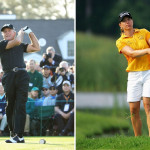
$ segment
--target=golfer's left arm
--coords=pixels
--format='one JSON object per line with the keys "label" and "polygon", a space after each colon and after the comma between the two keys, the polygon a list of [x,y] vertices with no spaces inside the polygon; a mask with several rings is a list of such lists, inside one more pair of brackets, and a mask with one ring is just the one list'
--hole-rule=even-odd
{"label": "golfer's left arm", "polygon": [[31,33],[30,31],[29,35],[29,39],[30,37],[31,44],[28,45],[27,49],[27,53],[35,52],[40,51],[40,46],[38,42],[38,40],[32,31]]}

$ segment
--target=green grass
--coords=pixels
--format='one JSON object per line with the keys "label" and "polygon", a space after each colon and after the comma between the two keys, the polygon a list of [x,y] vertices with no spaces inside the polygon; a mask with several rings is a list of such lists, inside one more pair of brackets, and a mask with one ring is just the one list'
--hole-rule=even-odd
{"label": "green grass", "polygon": [[[5,140],[9,138],[10,137],[1,137],[0,140],[0,150],[74,150],[74,137],[25,137],[25,141],[26,143],[11,144],[5,143]],[[41,139],[45,139],[46,140],[46,144],[39,144],[39,140]]]}
{"label": "green grass", "polygon": [[77,33],[76,38],[77,39],[76,44],[76,52],[77,66],[76,70],[77,74],[77,91],[125,91],[126,89],[126,82],[127,74],[125,71],[126,65],[127,67],[127,62],[123,55],[119,54],[117,48],[115,44],[115,39],[109,37],[101,36],[90,35],[82,33]]}
{"label": "green grass", "polygon": [[76,129],[77,133],[76,140],[76,146],[77,150],[84,150],[105,149],[114,150],[118,149],[139,150],[146,150],[150,149],[150,139],[148,136],[148,132],[146,120],[146,116],[144,110],[140,110],[140,112],[142,123],[142,135],[144,136],[138,137],[134,137],[132,126],[130,119],[130,114],[129,109],[125,108],[119,108],[115,107],[111,109],[85,109],[77,110],[76,117],[76,122],[77,126]]}
{"label": "green grass", "polygon": [[95,150],[93,149],[100,150],[104,149],[111,150],[115,150],[119,149],[126,150],[149,150],[150,148],[150,138],[146,136],[137,137],[119,136],[115,136],[113,137],[109,137],[97,138],[87,139],[89,138],[81,139],[80,140],[77,144],[77,149],[80,150]]}
{"label": "green grass", "polygon": [[109,132],[121,130],[125,130],[129,129],[129,124],[128,120],[121,118],[119,118],[115,116],[107,116],[101,115],[90,113],[77,111],[76,118],[77,122],[76,127],[77,125],[77,140],[78,138],[80,139],[82,138],[95,136],[99,135],[99,136],[103,134],[105,132]]}

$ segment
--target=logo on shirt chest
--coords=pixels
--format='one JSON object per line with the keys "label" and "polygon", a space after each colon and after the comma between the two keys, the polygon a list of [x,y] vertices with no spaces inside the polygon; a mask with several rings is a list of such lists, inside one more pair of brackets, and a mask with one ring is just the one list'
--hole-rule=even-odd
{"label": "logo on shirt chest", "polygon": [[145,36],[142,35],[138,36],[138,38],[139,40],[143,40],[145,38],[143,37]]}
{"label": "logo on shirt chest", "polygon": [[128,44],[126,45],[131,45],[133,43],[130,41],[125,42]]}

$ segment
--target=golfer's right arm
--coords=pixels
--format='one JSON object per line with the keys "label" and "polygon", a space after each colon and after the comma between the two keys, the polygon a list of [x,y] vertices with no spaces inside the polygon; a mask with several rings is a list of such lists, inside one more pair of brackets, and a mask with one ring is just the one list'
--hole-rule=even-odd
{"label": "golfer's right arm", "polygon": [[126,46],[122,48],[121,52],[124,54],[133,58],[143,56],[147,54],[150,54],[150,48],[143,49],[139,50],[135,50],[128,46]]}
{"label": "golfer's right arm", "polygon": [[32,31],[29,35],[29,37],[31,42],[32,43],[28,45],[27,50],[28,53],[35,52],[41,51],[40,50],[40,46],[38,40]]}

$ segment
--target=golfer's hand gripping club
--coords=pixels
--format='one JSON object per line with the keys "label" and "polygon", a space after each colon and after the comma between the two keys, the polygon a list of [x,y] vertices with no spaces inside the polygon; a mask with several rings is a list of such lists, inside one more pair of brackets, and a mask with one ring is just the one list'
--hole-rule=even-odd
{"label": "golfer's hand gripping club", "polygon": [[29,33],[33,32],[32,31],[28,26],[25,26],[23,29],[24,32],[29,35]]}

